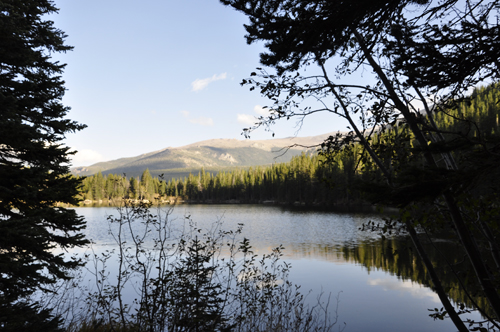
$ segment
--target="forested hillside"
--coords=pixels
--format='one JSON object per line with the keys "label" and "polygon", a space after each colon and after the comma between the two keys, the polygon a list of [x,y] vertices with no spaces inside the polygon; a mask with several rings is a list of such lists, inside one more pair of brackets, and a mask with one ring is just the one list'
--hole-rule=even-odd
{"label": "forested hillside", "polygon": [[223,202],[234,200],[242,202],[255,203],[266,201],[272,201],[292,203],[299,202],[306,204],[324,204],[328,205],[358,199],[358,195],[350,196],[348,188],[355,175],[353,156],[341,156],[336,164],[324,165],[322,156],[307,154],[295,157],[288,163],[281,163],[266,167],[258,167],[246,169],[236,169],[226,172],[213,173],[202,171],[195,175],[191,174],[181,179],[174,179],[166,181],[151,177],[149,170],[145,170],[140,178],[126,178],[125,176],[97,174],[86,178],[82,190],[82,199],[97,201],[97,200],[114,201],[123,197],[131,199],[150,200],[157,198],[165,200],[175,197],[185,200],[204,202]]}
{"label": "forested hillside", "polygon": [[450,115],[453,116],[448,116],[443,112],[436,113],[435,119],[440,125],[442,129],[449,131],[453,131],[453,129],[458,128],[472,136],[484,135],[487,136],[500,134],[499,129],[500,91],[500,83],[496,83],[485,87],[480,87],[474,90],[470,97],[470,100],[459,104]]}
{"label": "forested hillside", "polygon": [[[167,180],[151,176],[149,169],[144,170],[140,177],[129,177],[111,174],[104,175],[100,172],[84,179],[80,195],[88,203],[92,201],[118,201],[123,199],[172,201],[176,198],[196,202],[239,202],[256,203],[268,201],[279,203],[334,206],[341,205],[360,204],[370,191],[366,186],[368,179],[371,186],[378,172],[360,145],[356,145],[333,155],[323,150],[316,154],[308,153],[293,157],[289,163],[276,163],[271,166],[261,166],[246,168],[238,168],[217,172],[202,171],[184,177]],[[439,116],[434,119],[442,129],[452,131],[461,130],[472,138],[500,134],[499,119],[500,83],[486,87],[482,87],[475,90],[470,101],[461,102],[445,117]],[[386,148],[385,142],[397,136],[411,152],[412,138],[406,134],[403,126],[373,135],[372,140],[381,149]],[[390,163],[393,151],[387,150],[385,162]],[[374,187],[376,196],[382,194],[378,187]]]}

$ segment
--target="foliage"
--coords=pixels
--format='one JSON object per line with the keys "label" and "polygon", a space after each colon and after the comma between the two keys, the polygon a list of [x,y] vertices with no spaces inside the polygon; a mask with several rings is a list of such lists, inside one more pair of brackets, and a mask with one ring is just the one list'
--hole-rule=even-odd
{"label": "foliage", "polygon": [[[333,206],[338,205],[354,205],[366,201],[390,203],[396,205],[407,201],[406,189],[390,195],[382,175],[361,145],[357,143],[343,147],[340,151],[330,153],[337,137],[331,137],[323,146],[319,154],[304,154],[292,158],[290,162],[244,169],[236,169],[226,172],[210,173],[202,169],[197,175],[193,174],[183,178],[166,181],[158,178],[149,179],[149,187],[155,191],[146,190],[146,185],[138,183],[136,179],[118,175],[98,173],[83,179],[83,186],[80,194],[82,198],[96,201],[105,200],[119,203],[122,198],[154,200],[160,198],[176,197],[197,202],[223,202],[231,200],[249,203],[256,203],[266,201],[294,204]],[[464,132],[469,137],[476,137],[478,132],[488,133],[491,138],[499,133],[498,115],[499,111],[500,91],[497,84],[475,89],[472,100],[457,103],[454,108],[449,109],[445,117],[442,112],[435,115],[435,122],[446,132]],[[405,127],[399,126],[382,132],[374,132],[371,136],[371,142],[384,164],[395,169],[396,165],[390,165],[396,157],[401,160],[404,152],[410,157],[411,148],[415,143]],[[397,140],[400,146],[398,150],[388,148],[390,142]],[[432,183],[421,181],[421,187],[427,189]],[[455,140],[456,136],[444,134]],[[380,195],[382,190],[386,191],[387,195]],[[429,190],[423,190],[422,194],[429,193]],[[412,198],[417,193],[414,188]],[[375,179],[380,184],[374,185]]]}
{"label": "foliage", "polygon": [[[434,231],[446,225],[456,232],[456,240],[464,250],[493,315],[487,318],[488,323],[499,328],[500,308],[500,249],[498,245],[500,229],[494,216],[498,216],[498,189],[489,185],[499,181],[498,124],[490,123],[488,128],[481,127],[470,118],[450,114],[461,103],[474,103],[480,94],[467,95],[469,90],[486,79],[499,78],[498,61],[499,45],[497,41],[499,5],[498,1],[355,1],[300,1],[220,0],[225,4],[245,13],[251,21],[246,26],[248,42],[264,41],[268,52],[261,55],[261,63],[274,69],[274,73],[260,68],[241,83],[271,99],[270,116],[261,118],[257,126],[269,128],[279,119],[302,118],[321,112],[329,112],[346,120],[351,131],[348,135],[338,135],[327,140],[322,147],[322,153],[329,155],[352,150],[357,143],[363,148],[356,161],[368,170],[365,180],[370,181],[379,202],[396,205],[402,209],[399,219],[405,226],[444,306],[445,310],[460,331],[469,330],[451,304],[416,230]],[[356,74],[357,83],[340,81]],[[245,130],[248,136],[255,127]]]}
{"label": "foliage", "polygon": [[[128,182],[126,177],[111,174],[104,176],[100,173],[84,178],[81,193],[82,198],[93,200],[100,200],[119,201],[123,198],[137,199],[141,198],[151,201],[173,197],[200,202],[223,202],[233,200],[241,202],[254,203],[265,201],[274,201],[282,203],[294,203],[323,205],[350,204],[360,202],[361,197],[353,188],[347,189],[353,182],[357,172],[352,153],[335,156],[336,164],[324,164],[325,158],[316,155],[306,154],[292,158],[291,162],[264,166],[251,167],[247,169],[237,169],[227,172],[222,171],[215,174],[202,170],[196,175],[191,174],[183,179],[172,179],[167,182],[156,178],[151,179],[154,192],[146,192],[145,186],[136,184],[132,178]],[[95,188],[107,188],[102,191]],[[98,195],[91,193],[95,192],[102,192]]]}
{"label": "foliage", "polygon": [[35,303],[27,303],[23,300],[36,290],[61,279],[68,279],[68,270],[78,267],[79,262],[54,253],[55,248],[70,248],[88,243],[80,232],[84,227],[84,221],[71,210],[55,207],[56,202],[77,204],[76,193],[81,180],[69,176],[69,148],[60,143],[66,133],[81,130],[84,126],[64,118],[70,108],[62,105],[61,100],[65,90],[60,76],[65,66],[51,59],[51,53],[68,51],[72,48],[64,44],[65,34],[53,26],[53,22],[47,20],[46,15],[57,11],[51,1],[34,1],[6,0],[0,2],[0,50],[0,102],[2,114],[0,118],[0,316],[0,327],[5,330],[30,330],[36,324],[38,330],[57,328],[57,320]]}
{"label": "foliage", "polygon": [[[69,331],[103,330],[122,331],[331,331],[337,320],[336,313],[329,313],[330,298],[325,302],[318,298],[317,306],[309,307],[299,289],[288,280],[289,264],[280,261],[283,248],[279,247],[259,259],[253,252],[248,240],[239,238],[242,225],[235,231],[224,231],[220,220],[214,223],[211,230],[200,230],[189,217],[179,221],[169,219],[172,210],[159,210],[155,215],[147,204],[122,206],[117,217],[109,216],[109,226],[117,246],[116,251],[91,252],[88,268],[96,278],[94,289],[82,289],[81,294],[86,297],[86,303],[80,313],[67,322]],[[126,299],[127,289],[135,291],[135,300]],[[116,269],[109,266],[117,259]]]}

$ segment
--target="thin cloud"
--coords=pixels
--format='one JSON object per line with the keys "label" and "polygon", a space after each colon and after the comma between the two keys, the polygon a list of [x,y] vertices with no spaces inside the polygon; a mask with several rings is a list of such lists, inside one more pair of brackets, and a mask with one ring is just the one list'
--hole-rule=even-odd
{"label": "thin cloud", "polygon": [[78,166],[83,165],[88,166],[94,164],[98,162],[103,161],[103,156],[99,153],[93,150],[87,149],[81,149],[83,150],[78,150],[78,151],[75,155],[71,156],[72,164]]}
{"label": "thin cloud", "polygon": [[203,117],[200,117],[196,118],[188,119],[188,121],[192,123],[197,124],[204,126],[213,126],[214,123],[212,118]]}
{"label": "thin cloud", "polygon": [[191,83],[192,87],[192,91],[198,91],[202,90],[207,87],[210,83],[215,82],[213,81],[223,80],[227,78],[227,73],[222,73],[218,75],[214,75],[211,77],[203,79],[197,79]]}
{"label": "thin cloud", "polygon": [[194,118],[190,117],[190,112],[188,111],[182,110],[181,113],[190,123],[198,124],[204,126],[213,126],[214,124],[214,122],[212,118],[203,117],[203,116],[196,118]]}
{"label": "thin cloud", "polygon": [[258,121],[258,117],[259,116],[263,116],[265,117],[270,115],[270,110],[269,108],[265,108],[259,105],[255,105],[253,110],[257,115],[258,113],[258,116],[248,114],[237,114],[237,121],[240,123],[248,125],[253,125]]}
{"label": "thin cloud", "polygon": [[253,115],[245,114],[237,114],[237,121],[240,123],[248,125],[253,125],[257,121],[255,117]]}
{"label": "thin cloud", "polygon": [[262,116],[268,116],[270,114],[270,110],[269,108],[265,108],[259,105],[256,105],[254,108],[254,112]]}

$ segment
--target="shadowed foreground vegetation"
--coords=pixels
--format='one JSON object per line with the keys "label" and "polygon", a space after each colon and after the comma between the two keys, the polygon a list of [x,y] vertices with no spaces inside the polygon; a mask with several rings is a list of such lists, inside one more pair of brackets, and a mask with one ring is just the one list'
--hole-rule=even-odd
{"label": "shadowed foreground vegetation", "polygon": [[158,210],[155,214],[148,204],[126,205],[118,210],[118,217],[109,216],[110,229],[115,240],[115,249],[92,250],[86,257],[88,261],[86,268],[94,281],[92,286],[85,287],[84,276],[80,276],[79,286],[75,290],[73,282],[58,284],[55,297],[46,299],[47,305],[54,308],[53,312],[62,318],[67,331],[253,331],[332,331],[338,319],[332,295],[320,295],[310,306],[299,288],[288,279],[290,265],[280,260],[283,248],[278,247],[260,257],[255,255],[248,239],[240,237],[241,227],[233,231],[224,231],[220,220],[214,223],[209,230],[198,229],[188,216],[180,226],[169,219],[172,210]]}

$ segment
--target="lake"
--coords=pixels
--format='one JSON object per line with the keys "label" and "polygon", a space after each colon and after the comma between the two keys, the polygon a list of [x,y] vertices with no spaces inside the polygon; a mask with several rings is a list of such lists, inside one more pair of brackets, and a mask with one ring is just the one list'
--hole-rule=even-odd
{"label": "lake", "polygon": [[[322,292],[335,298],[339,293],[338,314],[340,323],[346,323],[345,331],[457,331],[450,319],[436,321],[430,317],[428,309],[441,308],[441,304],[436,294],[431,290],[424,270],[412,250],[410,241],[403,236],[395,236],[382,239],[380,235],[359,229],[367,221],[383,222],[380,215],[363,213],[339,213],[262,205],[178,205],[173,209],[170,219],[182,223],[187,215],[201,228],[209,228],[217,220],[222,220],[224,229],[235,230],[240,222],[244,224],[242,236],[248,238],[256,254],[269,253],[272,248],[282,244],[285,248],[283,260],[291,264],[290,281],[301,286],[302,293],[306,294],[311,290],[308,299],[314,299]],[[116,208],[104,207],[82,207],[75,210],[87,220],[86,236],[94,242],[94,250],[104,250],[117,246],[108,232],[107,215],[118,215]],[[438,244],[453,248],[453,244],[441,239]],[[478,314],[469,317],[479,319]]]}

